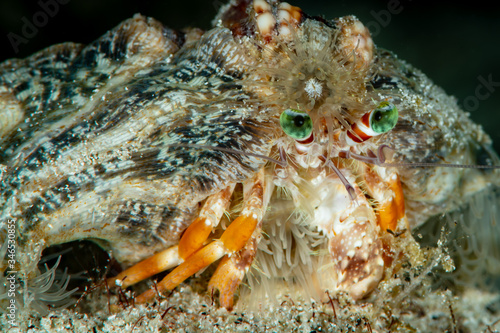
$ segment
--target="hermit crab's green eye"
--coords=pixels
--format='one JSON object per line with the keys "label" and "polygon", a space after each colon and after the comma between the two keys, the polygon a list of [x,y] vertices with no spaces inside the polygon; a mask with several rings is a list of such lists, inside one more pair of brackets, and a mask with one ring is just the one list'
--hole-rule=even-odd
{"label": "hermit crab's green eye", "polygon": [[398,118],[398,112],[396,107],[392,104],[386,101],[381,102],[377,108],[371,112],[369,123],[372,130],[377,133],[385,133],[389,131],[394,128],[397,122]]}
{"label": "hermit crab's green eye", "polygon": [[313,128],[312,120],[309,115],[305,112],[299,110],[291,109],[287,109],[283,111],[280,117],[280,124],[284,132],[289,136],[297,140],[303,140],[307,139],[311,135]]}

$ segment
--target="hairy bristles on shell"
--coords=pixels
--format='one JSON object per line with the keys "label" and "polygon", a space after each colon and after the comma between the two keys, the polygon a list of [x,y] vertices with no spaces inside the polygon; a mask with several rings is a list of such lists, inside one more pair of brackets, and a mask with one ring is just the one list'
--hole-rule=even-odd
{"label": "hairy bristles on shell", "polygon": [[286,163],[275,159],[265,155],[236,150],[235,149],[213,146],[208,145],[190,144],[183,144],[175,144],[165,145],[168,147],[183,147],[196,149],[209,150],[214,150],[241,155],[259,158],[260,159],[266,160],[271,162],[282,166],[286,166]]}

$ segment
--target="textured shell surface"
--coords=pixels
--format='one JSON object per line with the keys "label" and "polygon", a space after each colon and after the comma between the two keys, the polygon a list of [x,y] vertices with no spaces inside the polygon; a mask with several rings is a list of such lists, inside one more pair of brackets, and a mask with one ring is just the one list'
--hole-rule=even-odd
{"label": "textured shell surface", "polygon": [[[308,15],[288,3],[236,0],[222,7],[211,30],[193,28],[176,31],[150,17],[135,15],[88,45],[69,43],[55,45],[23,59],[10,59],[0,65],[0,255],[6,256],[10,221],[15,221],[16,271],[21,282],[36,278],[42,251],[53,245],[84,239],[95,241],[132,273],[143,269],[134,265],[166,251],[173,255],[149,275],[174,267],[184,279],[222,258],[210,286],[220,291],[221,305],[231,309],[234,291],[242,281],[268,296],[279,281],[295,285],[307,295],[322,300],[325,291],[349,294],[355,301],[365,298],[398,269],[398,264],[419,253],[407,244],[417,246],[410,232],[437,216],[456,211],[482,194],[494,202],[499,179],[497,169],[465,167],[498,165],[490,137],[458,107],[456,101],[416,69],[388,51],[376,47],[367,28],[353,15],[332,20]],[[373,114],[384,105],[397,113],[397,124],[381,133],[372,130]],[[312,122],[311,132],[299,140],[285,131],[282,114],[293,116],[291,126],[301,127],[306,116]],[[169,274],[159,287],[169,291],[182,282]],[[492,236],[485,243],[494,243],[499,231],[493,225],[482,233]],[[13,271],[6,260],[0,264],[0,271]],[[500,258],[492,253],[494,266]]]}

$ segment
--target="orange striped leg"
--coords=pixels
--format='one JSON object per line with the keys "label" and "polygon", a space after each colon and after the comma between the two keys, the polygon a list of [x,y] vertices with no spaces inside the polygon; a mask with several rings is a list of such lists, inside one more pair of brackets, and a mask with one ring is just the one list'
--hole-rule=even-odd
{"label": "orange striped leg", "polygon": [[199,215],[187,229],[183,234],[178,245],[171,247],[156,254],[138,263],[117,275],[116,277],[108,279],[108,285],[111,287],[118,285],[124,288],[139,282],[156,274],[166,270],[177,266],[183,262],[192,254],[202,247],[215,226],[217,226],[221,218],[229,203],[234,188],[234,184],[225,189],[209,197],[202,208]]}
{"label": "orange striped leg", "polygon": [[[157,286],[159,292],[167,290],[171,290],[195,273],[211,264],[226,255],[231,255],[240,250],[246,245],[262,219],[266,204],[264,202],[264,173],[262,169],[250,182],[243,184],[244,196],[244,207],[239,217],[235,219],[218,239],[205,246],[190,256],[181,264],[166,276]],[[153,288],[136,297],[136,302],[140,303],[150,301],[157,294]]]}
{"label": "orange striped leg", "polygon": [[186,230],[182,236],[179,243],[179,255],[184,261],[192,254],[201,248],[214,228],[218,225],[221,218],[224,212],[228,206],[234,189],[234,185],[232,185],[207,199],[198,217]]}

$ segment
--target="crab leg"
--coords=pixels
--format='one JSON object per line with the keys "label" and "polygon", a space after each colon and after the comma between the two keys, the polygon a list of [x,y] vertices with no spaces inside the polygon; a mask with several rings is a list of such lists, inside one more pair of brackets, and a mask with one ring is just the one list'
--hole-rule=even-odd
{"label": "crab leg", "polygon": [[224,257],[219,264],[209,283],[208,289],[213,291],[217,289],[220,293],[219,297],[220,301],[220,305],[229,310],[233,308],[233,297],[235,292],[242,281],[248,269],[251,265],[256,254],[257,246],[261,236],[261,223],[259,223],[252,236],[243,249],[242,249],[233,255]]}
{"label": "crab leg", "polygon": [[186,230],[181,238],[178,246],[179,248],[179,255],[184,261],[192,254],[201,248],[214,228],[218,225],[220,220],[230,201],[234,188],[233,184],[217,194],[210,197],[205,203],[198,217]]}
{"label": "crab leg", "polygon": [[[389,169],[370,166],[362,163],[359,174],[363,177],[364,189],[360,188],[356,175],[339,163],[338,172],[344,176],[345,180],[335,177],[326,178],[323,185],[318,188],[318,192],[327,193],[317,205],[315,220],[319,228],[327,234],[329,239],[329,251],[333,258],[336,289],[340,291],[346,291],[355,300],[360,299],[373,290],[382,278],[384,273],[384,269],[392,260],[391,252],[384,249],[392,239],[386,230],[396,231],[398,223],[406,221],[404,210],[404,199],[400,182],[396,174]],[[375,207],[369,198],[374,198],[377,203]],[[345,186],[345,181],[350,184],[351,189]]]}
{"label": "crab leg", "polygon": [[[349,203],[342,213],[342,218],[334,219],[332,226],[334,231],[329,241],[329,250],[333,257],[338,276],[337,289],[349,292],[352,299],[360,299],[376,287],[383,275],[383,269],[393,260],[390,251],[384,250],[384,244],[390,242],[390,238],[381,237],[388,230],[395,231],[400,221],[406,222],[404,206],[404,198],[400,181],[396,174],[387,169],[365,165],[362,173],[368,193],[378,202],[378,208],[374,209],[357,184],[353,182],[353,186],[357,195],[356,201],[358,204]],[[348,170],[342,169],[343,174],[347,177],[353,177]]]}
{"label": "crab leg", "polygon": [[179,265],[183,262],[192,254],[202,247],[210,234],[213,228],[217,226],[221,218],[229,203],[235,185],[231,185],[225,189],[211,196],[207,199],[198,216],[182,235],[178,245],[164,250],[138,263],[122,272],[115,277],[108,280],[108,285],[111,287],[118,285],[125,288],[141,281],[156,274]]}
{"label": "crab leg", "polygon": [[[383,231],[389,230],[394,231],[396,230],[398,222],[405,214],[404,197],[402,187],[399,178],[397,174],[386,169],[375,166],[371,166],[365,165],[364,179],[365,179],[368,190],[373,197],[380,203],[377,214],[378,218],[378,223]],[[380,186],[380,184],[386,184],[386,186]]]}
{"label": "crab leg", "polygon": [[[244,196],[244,207],[239,217],[234,220],[224,232],[219,239],[213,241],[190,256],[182,263],[165,277],[157,286],[157,291],[171,290],[195,273],[211,264],[226,255],[230,256],[244,247],[262,220],[267,202],[264,202],[264,172],[262,169],[251,181],[243,184]],[[157,294],[153,288],[136,297],[137,303],[146,302],[152,298]]]}
{"label": "crab leg", "polygon": [[[324,203],[325,207],[329,209],[332,214],[329,236],[329,251],[332,256],[337,277],[337,289],[348,292],[353,299],[360,299],[376,287],[383,275],[384,266],[382,242],[379,238],[379,228],[376,215],[366,197],[356,182],[351,181],[356,197],[355,201],[351,200],[350,196],[340,180],[336,179],[329,186],[333,188],[337,195]],[[355,178],[348,169],[340,169],[344,176],[349,180]]]}

